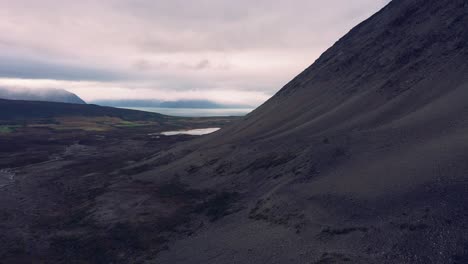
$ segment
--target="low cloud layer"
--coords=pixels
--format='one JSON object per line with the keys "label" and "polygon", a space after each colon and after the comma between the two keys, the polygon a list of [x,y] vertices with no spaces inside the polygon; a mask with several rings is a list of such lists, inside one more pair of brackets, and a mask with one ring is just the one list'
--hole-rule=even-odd
{"label": "low cloud layer", "polygon": [[358,0],[354,1],[334,0],[325,1],[305,0],[261,0],[257,1],[199,0],[195,1],[125,0],[80,1],[56,0],[0,0],[0,31],[0,86],[43,88],[58,86],[76,93],[87,100],[129,98],[150,98],[166,100],[183,99],[202,99],[258,105],[272,95],[299,72],[310,64],[327,48],[354,26],[384,6],[390,0]]}

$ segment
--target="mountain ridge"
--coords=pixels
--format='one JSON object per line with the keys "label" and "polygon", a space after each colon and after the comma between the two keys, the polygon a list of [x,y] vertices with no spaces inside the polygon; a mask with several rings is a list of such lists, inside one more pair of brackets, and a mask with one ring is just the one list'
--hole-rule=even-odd
{"label": "mountain ridge", "polygon": [[37,101],[60,102],[64,103],[83,104],[87,103],[75,94],[70,92],[63,89],[36,89],[20,88],[16,87],[14,88],[10,88],[0,87],[0,98],[5,99],[14,100]]}
{"label": "mountain ridge", "polygon": [[[459,214],[465,207],[467,191],[466,178],[468,168],[463,161],[467,159],[468,108],[465,100],[468,96],[468,31],[465,26],[468,22],[468,3],[462,0],[448,1],[395,0],[376,14],[353,29],[322,55],[319,59],[290,82],[273,97],[242,120],[214,134],[180,146],[170,152],[174,161],[166,166],[158,166],[134,178],[160,183],[176,174],[183,183],[198,189],[221,189],[242,194],[240,200],[232,203],[232,212],[218,223],[202,229],[199,234],[176,242],[155,260],[159,263],[189,263],[210,262],[210,251],[223,252],[216,260],[222,263],[259,263],[271,261],[272,251],[279,250],[275,257],[276,263],[343,263],[345,259],[354,263],[448,263],[468,258],[465,248],[468,242],[464,236],[468,231],[462,223],[466,217]],[[200,167],[196,172],[188,172],[189,166]],[[246,208],[236,213],[238,205]],[[443,222],[459,217],[456,222]]]}
{"label": "mountain ridge", "polygon": [[251,108],[251,106],[238,104],[223,104],[208,100],[178,100],[170,101],[158,100],[154,99],[142,100],[134,99],[136,100],[99,100],[91,101],[91,103],[99,105],[115,107],[139,107],[172,108],[191,108],[200,109],[204,108],[208,109],[239,108]]}
{"label": "mountain ridge", "polygon": [[0,120],[6,120],[15,121],[37,119],[42,119],[60,117],[73,116],[96,117],[100,116],[123,117],[127,120],[147,120],[164,121],[170,117],[160,114],[134,110],[117,108],[86,104],[75,104],[59,102],[14,100],[0,99]]}
{"label": "mountain ridge", "polygon": [[[396,70],[403,66],[417,74],[418,68],[423,62],[417,62],[417,58],[423,57],[420,52],[428,50],[432,47],[420,47],[406,43],[392,48],[393,43],[385,43],[389,31],[398,30],[398,26],[407,18],[412,25],[425,25],[421,23],[427,18],[418,18],[417,14],[412,17],[408,10],[404,15],[396,15],[396,18],[389,19],[385,12],[399,13],[404,6],[415,12],[415,7],[421,6],[421,1],[392,1],[390,4],[366,21],[360,24],[328,50],[312,65],[278,92],[276,96],[253,112],[250,116],[251,120],[258,121],[260,116],[264,116],[268,112],[276,111],[276,113],[269,115],[278,118],[284,115],[285,123],[291,123],[291,117],[300,117],[304,111],[309,114],[308,118],[298,119],[296,126],[308,122],[329,109],[345,102],[352,104],[351,100],[360,100],[356,97],[364,93],[369,93],[370,89],[364,89],[370,86],[377,92],[369,106],[376,108],[381,104],[386,103],[397,94],[407,91],[409,86],[414,86],[415,82],[422,81],[421,77],[402,73],[403,68],[394,76],[385,76],[385,72]],[[279,104],[293,92],[297,93],[294,113],[273,109],[273,104]],[[384,28],[378,35],[370,39],[351,39],[361,31],[368,32],[376,28]],[[462,1],[457,1],[461,7],[456,17],[452,18],[448,23],[461,25],[460,17],[466,17],[466,4]],[[467,33],[462,31],[459,35],[461,39],[456,39],[454,43],[448,43],[455,49],[460,49],[467,40]],[[382,55],[377,60],[371,56],[359,61],[359,51],[373,49],[373,53]],[[435,39],[433,44],[437,42],[437,37],[441,38],[445,36],[439,26],[439,30],[431,34],[429,39]],[[354,47],[355,52],[348,52],[342,47],[344,42],[349,42],[360,47]],[[440,4],[429,1],[423,7],[433,6],[431,13],[440,8]],[[395,80],[400,76],[407,79],[404,87],[395,87],[399,82]],[[315,83],[316,89],[308,94],[303,87],[311,87],[311,83]],[[463,69],[454,69],[458,74],[455,80],[463,79]],[[388,54],[382,53],[383,47],[391,47],[394,54]],[[323,100],[324,97],[331,93],[330,89],[334,89],[335,98]],[[379,14],[385,15],[384,22],[373,22]],[[363,69],[353,66],[364,62],[370,65]],[[313,102],[317,102],[313,107],[315,111],[308,111]],[[417,37],[412,36],[409,41],[414,42]],[[335,78],[337,73],[346,78]],[[365,70],[357,75],[356,70]],[[332,74],[323,71],[324,67]],[[284,109],[291,109],[285,104]],[[254,121],[244,123],[251,125]],[[374,74],[378,68],[378,75]],[[417,34],[423,34],[427,30]],[[415,58],[407,58],[411,55]],[[458,62],[464,67],[464,63]],[[365,79],[366,76],[373,79]],[[314,93],[311,101],[311,93]],[[309,116],[314,112],[315,116]],[[392,58],[389,62],[387,57]],[[328,103],[327,107],[323,102]],[[390,25],[388,29],[385,25]],[[459,26],[458,31],[462,30]]]}

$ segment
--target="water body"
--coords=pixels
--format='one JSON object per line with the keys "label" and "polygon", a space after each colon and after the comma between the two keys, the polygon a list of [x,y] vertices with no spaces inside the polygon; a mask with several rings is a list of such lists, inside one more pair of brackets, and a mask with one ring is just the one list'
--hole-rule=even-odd
{"label": "water body", "polygon": [[126,109],[141,110],[139,111],[153,112],[172,116],[187,117],[201,117],[224,116],[243,116],[251,112],[253,109],[242,108],[230,109],[211,109],[189,108],[165,108],[143,107],[125,107]]}
{"label": "water body", "polygon": [[197,136],[209,134],[219,130],[221,128],[206,128],[202,129],[197,129],[187,130],[173,131],[169,131],[163,132],[160,134],[166,136],[185,135],[193,135]]}

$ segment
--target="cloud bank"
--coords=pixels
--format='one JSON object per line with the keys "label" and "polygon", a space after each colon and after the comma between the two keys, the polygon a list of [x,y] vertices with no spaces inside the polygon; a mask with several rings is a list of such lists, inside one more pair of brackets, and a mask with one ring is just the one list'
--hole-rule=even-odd
{"label": "cloud bank", "polygon": [[103,0],[99,1],[85,0],[80,1],[62,0],[0,0],[0,31],[0,86],[43,88],[64,88],[78,94],[86,100],[132,98],[172,100],[185,99],[206,99],[224,102],[258,105],[272,95],[299,72],[310,64],[338,38],[386,4],[390,0],[357,0],[353,1],[335,0],[324,1],[308,0],[260,0],[256,1],[204,0],[189,1],[183,0]]}

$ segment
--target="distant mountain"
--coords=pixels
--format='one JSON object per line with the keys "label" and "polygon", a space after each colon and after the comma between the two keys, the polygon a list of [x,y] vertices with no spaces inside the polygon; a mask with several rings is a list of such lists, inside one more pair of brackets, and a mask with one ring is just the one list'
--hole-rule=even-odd
{"label": "distant mountain", "polygon": [[160,114],[140,111],[100,106],[88,104],[76,104],[53,102],[32,101],[14,100],[10,100],[0,99],[0,120],[13,121],[35,119],[45,119],[50,118],[72,116],[95,117],[107,116],[108,117],[115,117],[130,121],[135,120],[142,120],[164,122],[170,118]]}
{"label": "distant mountain", "polygon": [[77,104],[85,104],[87,103],[75,94],[67,91],[63,89],[39,89],[17,88],[4,88],[0,87],[0,98],[4,99],[15,100],[41,101],[56,102],[68,103]]}
{"label": "distant mountain", "polygon": [[248,105],[232,104],[222,104],[207,100],[181,100],[173,101],[151,100],[96,100],[91,103],[104,106],[121,107],[145,107],[168,108],[201,108],[209,109],[228,108],[249,108],[253,107]]}

